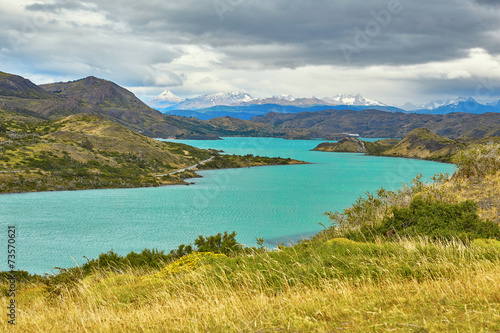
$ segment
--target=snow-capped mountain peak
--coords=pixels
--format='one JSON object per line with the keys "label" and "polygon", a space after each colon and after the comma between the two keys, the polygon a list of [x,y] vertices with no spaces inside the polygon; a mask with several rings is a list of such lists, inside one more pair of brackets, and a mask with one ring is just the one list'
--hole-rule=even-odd
{"label": "snow-capped mountain peak", "polygon": [[[412,109],[417,110],[427,110],[432,111],[441,108],[449,108],[451,109],[459,107],[465,103],[475,104],[478,102],[474,98],[470,97],[460,97],[453,100],[448,99],[444,100],[438,100],[432,101],[426,104],[417,105]],[[402,108],[406,110],[410,110],[410,108]]]}
{"label": "snow-capped mountain peak", "polygon": [[162,101],[168,101],[174,103],[179,103],[183,101],[184,101],[184,99],[177,96],[171,92],[168,89],[164,91],[153,100]]}
{"label": "snow-capped mountain peak", "polygon": [[230,105],[241,102],[247,102],[253,99],[249,94],[242,92],[220,92],[220,93],[204,95],[199,97],[195,98],[196,99],[202,100],[213,104],[213,106],[218,105]]}
{"label": "snow-capped mountain peak", "polygon": [[171,92],[167,89],[155,98],[147,102],[146,104],[154,108],[166,108],[175,105],[184,101],[184,99],[177,96]]}
{"label": "snow-capped mountain peak", "polygon": [[452,104],[452,101],[448,99],[449,100],[438,100],[432,101],[422,106],[421,109],[433,110],[439,107]]}
{"label": "snow-capped mountain peak", "polygon": [[293,101],[297,99],[291,95],[286,94],[282,94],[278,96],[273,96],[273,98],[289,101],[291,101],[289,102]]}
{"label": "snow-capped mountain peak", "polygon": [[284,94],[282,94],[277,96],[275,95],[271,97],[257,98],[253,99],[249,101],[242,102],[239,104],[244,105],[255,105],[270,104],[287,105],[292,105],[295,100],[296,102],[296,98],[290,95]]}
{"label": "snow-capped mountain peak", "polygon": [[176,105],[175,107],[180,110],[195,109],[209,108],[214,106],[225,105],[229,106],[247,102],[253,100],[252,96],[247,93],[241,92],[219,92],[221,93],[209,94],[204,95],[197,97],[188,99]]}
{"label": "snow-capped mountain peak", "polygon": [[448,100],[444,101],[440,100],[431,102],[424,105],[421,105],[419,109],[413,110],[418,113],[441,114],[453,113],[458,112],[471,113],[478,114],[488,112],[498,112],[497,106],[492,105],[479,103],[475,98],[471,97],[460,97],[453,100]]}
{"label": "snow-capped mountain peak", "polygon": [[476,100],[472,97],[459,97],[454,101],[450,104],[457,105],[461,103],[467,102],[476,103]]}
{"label": "snow-capped mountain peak", "polygon": [[366,98],[359,94],[354,95],[348,94],[339,94],[330,98],[324,98],[323,100],[333,105],[346,105],[367,106],[386,106],[386,104],[372,99]]}

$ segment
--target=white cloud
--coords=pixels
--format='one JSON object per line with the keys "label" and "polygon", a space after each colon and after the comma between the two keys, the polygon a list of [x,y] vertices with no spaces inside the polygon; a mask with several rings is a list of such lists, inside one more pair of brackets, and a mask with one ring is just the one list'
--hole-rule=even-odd
{"label": "white cloud", "polygon": [[221,65],[221,62],[224,55],[219,52],[217,52],[212,48],[208,46],[198,45],[187,45],[182,47],[182,55],[174,60],[170,64],[172,68],[184,68],[188,67],[196,69],[197,68],[211,68],[215,66]]}

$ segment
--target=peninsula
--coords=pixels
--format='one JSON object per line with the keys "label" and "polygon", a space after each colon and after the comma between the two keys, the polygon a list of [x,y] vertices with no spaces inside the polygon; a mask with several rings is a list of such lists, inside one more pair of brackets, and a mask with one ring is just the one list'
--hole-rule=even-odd
{"label": "peninsula", "polygon": [[328,152],[339,152],[362,153],[378,156],[415,158],[450,163],[455,155],[469,146],[476,144],[490,142],[497,142],[499,137],[489,137],[467,143],[446,138],[435,133],[426,128],[417,128],[409,133],[402,140],[392,139],[385,139],[372,142],[368,142],[352,137],[346,137],[336,142],[328,142],[319,144],[314,150]]}

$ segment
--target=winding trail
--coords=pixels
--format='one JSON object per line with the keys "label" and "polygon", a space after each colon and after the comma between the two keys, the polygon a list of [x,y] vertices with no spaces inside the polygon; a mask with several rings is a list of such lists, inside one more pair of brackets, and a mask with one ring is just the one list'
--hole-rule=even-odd
{"label": "winding trail", "polygon": [[187,170],[192,170],[194,169],[200,165],[204,164],[212,160],[215,156],[213,156],[209,158],[209,159],[201,161],[194,165],[181,169],[168,173],[165,174],[155,175],[155,177],[160,177],[174,174],[183,172]]}

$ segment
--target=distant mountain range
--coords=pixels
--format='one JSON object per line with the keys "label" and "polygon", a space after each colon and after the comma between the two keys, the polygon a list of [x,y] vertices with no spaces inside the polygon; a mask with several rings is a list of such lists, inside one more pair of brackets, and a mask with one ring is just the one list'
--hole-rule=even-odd
{"label": "distant mountain range", "polygon": [[500,112],[500,101],[492,104],[481,104],[471,97],[461,97],[455,100],[437,100],[421,105],[415,105],[411,103],[407,103],[401,107],[391,106],[376,100],[367,98],[359,94],[355,95],[343,94],[319,99],[315,97],[309,98],[296,98],[290,95],[282,95],[263,98],[254,98],[245,92],[229,92],[206,95],[188,99],[183,99],[167,90],[146,104],[166,114],[189,117],[194,117],[202,120],[206,120],[218,117],[229,116],[248,120],[255,116],[261,116],[269,112],[286,113],[312,112],[328,110],[341,110],[348,109],[358,111],[370,109],[392,112],[431,114],[444,114],[461,112],[479,114],[490,112]]}
{"label": "distant mountain range", "polygon": [[461,97],[453,101],[448,100],[443,102],[444,101],[435,101],[428,104],[425,108],[414,110],[413,112],[419,113],[434,114],[443,114],[463,112],[464,113],[481,114],[491,112],[500,112],[500,101],[492,104],[482,104],[478,102],[472,97]]}
{"label": "distant mountain range", "polygon": [[[227,106],[223,105],[215,106],[210,108],[194,110],[173,110],[167,111],[161,110],[166,114],[187,117],[193,117],[202,120],[209,120],[215,118],[228,116],[245,120],[249,120],[257,116],[263,116],[270,112],[286,114],[290,113],[293,114],[305,112],[315,112],[329,110],[352,110],[359,111],[373,109],[376,107],[362,106],[356,106],[336,105],[338,106],[326,105],[304,106],[303,107],[290,105],[268,104],[263,104],[261,105],[249,105]],[[375,109],[390,112],[394,112],[409,113],[401,109],[395,107],[385,106],[380,106]]]}
{"label": "distant mountain range", "polygon": [[214,118],[228,116],[248,120],[255,116],[264,115],[270,112],[287,113],[312,112],[332,109],[341,110],[346,109],[361,110],[370,109],[375,107],[379,110],[393,112],[406,112],[405,110],[395,107],[389,106],[381,102],[358,95],[351,95],[345,94],[319,99],[315,97],[309,98],[296,98],[290,95],[282,95],[263,98],[254,98],[249,94],[241,92],[229,92],[206,95],[188,99],[182,99],[168,90],[164,90],[160,95],[146,103],[151,107],[156,109],[166,114],[188,117],[194,117],[203,120],[208,120]]}
{"label": "distant mountain range", "polygon": [[479,103],[473,97],[460,97],[455,100],[438,100],[422,105],[415,105],[411,103],[407,103],[401,107],[410,112],[429,114],[444,114],[462,112],[467,113],[480,114],[490,112],[500,112],[500,101],[494,103],[486,104]]}
{"label": "distant mountain range", "polygon": [[194,98],[187,99],[183,99],[177,96],[167,89],[154,99],[147,102],[146,104],[152,107],[165,110],[194,110],[205,109],[216,106],[240,106],[263,105],[272,104],[286,106],[306,107],[322,105],[335,106],[339,105],[360,106],[388,106],[378,101],[366,98],[361,95],[351,95],[345,94],[319,99],[315,97],[309,98],[296,98],[290,95],[282,95],[263,98],[254,98],[247,93],[241,92],[224,92],[199,96]]}
{"label": "distant mountain range", "polygon": [[[282,100],[298,105],[256,104],[249,103],[267,103],[271,100],[262,99],[255,101],[246,93],[237,93],[206,95],[197,100],[218,104],[222,102],[231,103],[236,100],[241,105],[217,105],[210,108],[194,110],[178,110],[187,116],[192,115],[196,117],[183,117],[164,114],[146,105],[131,92],[113,82],[91,76],[79,80],[41,85],[37,85],[22,77],[0,72],[0,114],[14,114],[31,117],[39,121],[60,119],[81,113],[101,116],[134,132],[155,138],[200,139],[215,139],[225,136],[254,136],[277,137],[292,139],[329,138],[338,137],[346,133],[355,133],[365,137],[401,138],[417,127],[426,127],[442,136],[469,141],[494,136],[500,136],[500,113],[472,114],[480,109],[481,105],[472,99],[462,99],[426,111],[439,112],[445,108],[456,111],[451,114],[419,114],[405,111],[391,106],[321,105],[308,105],[316,103],[314,99],[299,99],[288,96],[276,96],[274,101]],[[338,97],[338,103],[358,103],[363,100],[361,96],[347,97]],[[176,100],[175,95],[166,92],[156,100]],[[215,119],[203,120],[194,118],[201,115],[208,116]],[[8,123],[0,119],[0,128],[7,127]],[[482,105],[493,110],[497,105]],[[472,113],[457,113],[461,108]],[[180,101],[195,104],[192,100]],[[374,103],[365,98],[365,103]]]}
{"label": "distant mountain range", "polygon": [[251,101],[253,98],[248,94],[241,92],[223,92],[215,94],[204,95],[188,99],[183,99],[177,96],[168,90],[166,90],[154,99],[146,103],[148,105],[155,108],[165,110],[175,109],[178,110],[194,110],[207,108],[220,105],[237,105],[241,103]]}

